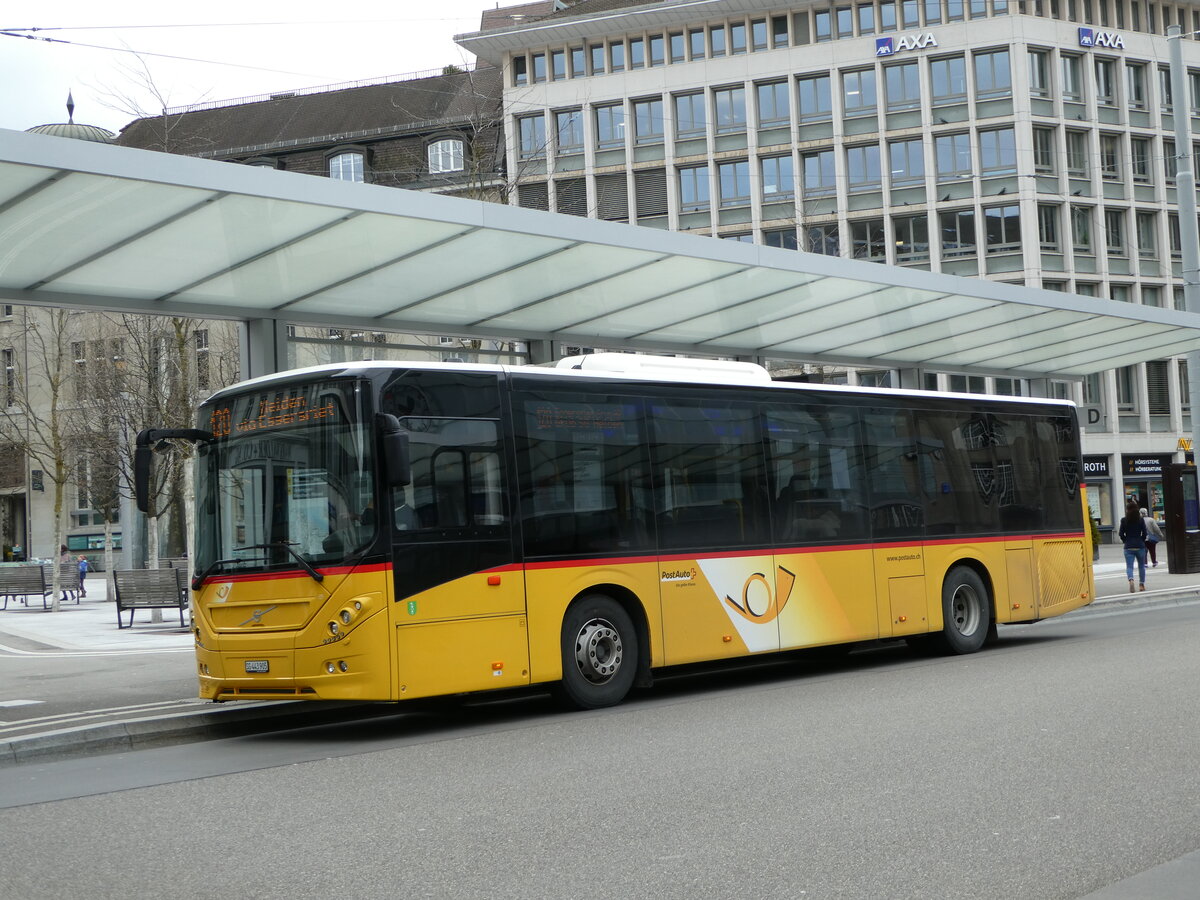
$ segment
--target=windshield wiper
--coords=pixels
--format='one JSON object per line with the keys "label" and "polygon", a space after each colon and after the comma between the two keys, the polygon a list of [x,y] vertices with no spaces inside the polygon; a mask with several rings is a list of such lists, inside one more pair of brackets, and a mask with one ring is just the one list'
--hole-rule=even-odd
{"label": "windshield wiper", "polygon": [[273,543],[266,543],[234,548],[234,552],[256,549],[284,549],[301,565],[314,581],[319,583],[323,581],[324,575],[318,571],[301,555],[291,548],[298,542],[278,541]]}

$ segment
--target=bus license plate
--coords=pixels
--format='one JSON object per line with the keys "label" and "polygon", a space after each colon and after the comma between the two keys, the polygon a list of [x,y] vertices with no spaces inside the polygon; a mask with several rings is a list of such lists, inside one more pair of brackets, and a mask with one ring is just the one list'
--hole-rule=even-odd
{"label": "bus license plate", "polygon": [[269,660],[247,660],[245,663],[245,673],[269,673]]}

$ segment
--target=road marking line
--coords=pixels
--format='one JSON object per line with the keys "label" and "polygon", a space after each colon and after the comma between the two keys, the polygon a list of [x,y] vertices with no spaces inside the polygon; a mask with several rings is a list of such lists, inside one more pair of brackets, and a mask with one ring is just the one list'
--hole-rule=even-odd
{"label": "road marking line", "polygon": [[18,699],[16,700],[0,701],[0,707],[4,707],[8,708],[26,706],[40,704],[46,702],[41,700],[24,700]]}

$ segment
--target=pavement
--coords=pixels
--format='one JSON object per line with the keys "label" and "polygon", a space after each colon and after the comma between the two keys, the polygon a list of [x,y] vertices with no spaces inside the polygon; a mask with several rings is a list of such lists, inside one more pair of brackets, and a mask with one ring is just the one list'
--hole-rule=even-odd
{"label": "pavement", "polygon": [[[189,627],[180,627],[177,612],[162,609],[152,622],[153,611],[136,611],[133,628],[117,629],[115,605],[107,597],[103,576],[95,572],[88,578],[86,598],[63,604],[59,613],[44,610],[38,601],[27,607],[13,601],[0,614],[0,699],[0,767],[30,761],[136,749],[186,741],[394,713],[393,704],[321,703],[286,701],[216,704],[196,698],[191,674],[193,641]],[[1125,607],[1200,602],[1200,575],[1169,575],[1163,550],[1159,567],[1148,569],[1147,591],[1130,594],[1120,547],[1104,546],[1094,567],[1098,600],[1075,615],[1119,611]],[[132,680],[135,670],[140,693],[106,691],[96,671],[107,663],[114,679]]]}

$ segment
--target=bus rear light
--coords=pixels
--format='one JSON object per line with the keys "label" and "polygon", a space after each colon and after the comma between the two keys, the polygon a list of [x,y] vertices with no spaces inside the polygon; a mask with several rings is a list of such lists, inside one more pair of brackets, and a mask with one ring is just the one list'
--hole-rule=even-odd
{"label": "bus rear light", "polygon": [[325,664],[326,670],[329,674],[335,674],[336,670],[335,664],[331,660]]}
{"label": "bus rear light", "polygon": [[344,661],[339,661],[337,665],[339,670],[344,673],[348,671],[348,664]]}

